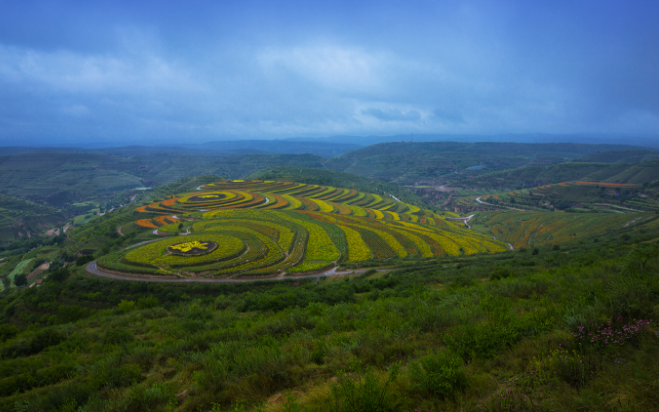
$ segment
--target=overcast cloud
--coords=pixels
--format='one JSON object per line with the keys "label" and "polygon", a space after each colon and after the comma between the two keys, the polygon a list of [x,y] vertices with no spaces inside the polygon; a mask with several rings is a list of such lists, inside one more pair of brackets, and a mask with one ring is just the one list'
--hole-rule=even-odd
{"label": "overcast cloud", "polygon": [[52,1],[5,2],[0,19],[0,144],[74,144],[79,141],[153,143],[200,142],[225,138],[277,138],[298,136],[361,135],[411,133],[591,133],[659,135],[659,4],[655,1],[616,2],[599,1],[561,2],[500,1],[334,2],[163,2],[66,2]]}

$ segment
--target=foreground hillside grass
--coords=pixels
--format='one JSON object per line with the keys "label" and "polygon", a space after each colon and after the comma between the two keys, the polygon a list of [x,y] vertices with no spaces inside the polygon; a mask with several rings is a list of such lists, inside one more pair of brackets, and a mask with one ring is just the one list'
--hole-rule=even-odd
{"label": "foreground hillside grass", "polygon": [[[67,278],[65,270],[52,275],[41,287],[23,290],[0,300],[3,317],[0,329],[0,409],[27,411],[374,411],[517,410],[540,411],[651,411],[659,404],[658,366],[659,338],[655,322],[659,301],[657,246],[646,242],[659,236],[654,226],[636,225],[599,237],[550,247],[488,255],[436,258],[399,263],[398,269],[320,280],[213,285],[171,284],[112,281],[89,277],[77,266]],[[621,337],[608,339],[610,333]]]}

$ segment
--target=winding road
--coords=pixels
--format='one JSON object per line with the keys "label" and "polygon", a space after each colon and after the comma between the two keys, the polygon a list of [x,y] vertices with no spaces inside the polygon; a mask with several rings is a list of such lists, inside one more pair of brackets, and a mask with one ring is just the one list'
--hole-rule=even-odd
{"label": "winding road", "polygon": [[283,274],[276,277],[249,279],[219,279],[197,278],[176,278],[157,276],[146,276],[122,274],[114,273],[106,271],[98,267],[95,260],[86,266],[86,271],[91,274],[102,277],[119,280],[172,283],[210,283],[214,284],[227,283],[240,283],[262,281],[278,281],[290,279],[319,279],[323,277],[356,274],[366,272],[368,269],[339,272],[337,266],[317,274],[302,276],[287,276]]}
{"label": "winding road", "polygon": [[528,211],[526,210],[515,208],[505,206],[501,206],[495,205],[485,202],[481,200],[481,197],[479,197],[475,199],[478,203],[491,206],[496,206],[505,208],[510,210],[523,211]]}
{"label": "winding road", "polygon": [[457,218],[448,217],[445,219],[450,220],[456,220],[463,221],[466,226],[470,229],[471,229],[471,227],[468,223],[475,215],[473,214],[467,217],[459,218]]}

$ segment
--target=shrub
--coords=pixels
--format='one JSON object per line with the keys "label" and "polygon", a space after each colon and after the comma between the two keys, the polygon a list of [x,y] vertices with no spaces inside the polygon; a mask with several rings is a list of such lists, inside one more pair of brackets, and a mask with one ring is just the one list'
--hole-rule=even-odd
{"label": "shrub", "polygon": [[5,358],[13,358],[21,356],[29,356],[40,352],[44,349],[58,344],[64,340],[64,336],[54,329],[45,329],[35,334],[32,338],[27,341],[20,341],[2,349],[0,355]]}
{"label": "shrub", "polygon": [[26,275],[22,274],[19,274],[14,277],[14,283],[18,288],[27,284],[27,279]]}
{"label": "shrub", "polygon": [[85,317],[89,316],[89,310],[81,307],[77,305],[60,305],[58,308],[58,316],[65,322],[74,322]]}
{"label": "shrub", "polygon": [[134,340],[134,335],[128,330],[124,328],[114,327],[116,328],[111,328],[106,331],[103,338],[103,342],[106,344],[120,344],[130,342]]}
{"label": "shrub", "polygon": [[447,346],[455,353],[463,359],[468,361],[475,357],[488,358],[492,357],[496,351],[510,346],[518,341],[520,334],[511,324],[494,326],[488,323],[476,325],[470,324],[458,327],[452,334],[448,334],[444,336],[444,340]]}
{"label": "shrub", "polygon": [[162,384],[156,384],[148,388],[142,385],[131,388],[126,398],[124,398],[121,406],[121,410],[126,410],[138,412],[146,412],[156,410],[160,410],[159,406],[165,405],[176,400],[174,394],[170,388]]}
{"label": "shrub", "polygon": [[87,264],[93,261],[94,260],[94,256],[92,255],[86,255],[79,257],[76,261],[76,265],[78,266],[82,266]]}
{"label": "shrub", "polygon": [[501,267],[495,269],[490,276],[490,280],[500,280],[500,279],[509,277],[512,273],[510,269]]}
{"label": "shrub", "polygon": [[372,370],[367,371],[363,378],[352,377],[344,373],[340,374],[337,381],[332,387],[332,404],[334,412],[382,412],[398,410],[388,391],[391,384],[397,379],[400,368],[400,364],[395,364],[389,372],[386,379],[382,379]]}
{"label": "shrub", "polygon": [[51,280],[58,282],[62,282],[68,278],[69,274],[69,273],[68,269],[64,268],[56,271],[49,275],[48,279]]}
{"label": "shrub", "polygon": [[102,361],[92,372],[90,378],[91,381],[96,387],[109,389],[123,387],[127,387],[141,380],[141,371],[139,366],[134,364],[124,364],[117,367],[113,367],[110,365],[105,365]]}
{"label": "shrub", "polygon": [[138,308],[143,309],[147,309],[156,307],[159,303],[159,300],[155,297],[151,296],[147,296],[149,297],[140,298],[137,303]]}
{"label": "shrub", "polygon": [[423,392],[437,396],[446,397],[451,397],[457,392],[463,390],[468,386],[468,382],[466,374],[462,367],[463,362],[459,357],[443,353],[440,353],[426,356],[410,364],[408,370],[408,375],[415,388]]}
{"label": "shrub", "polygon": [[1,325],[0,326],[0,343],[2,343],[16,336],[21,330],[18,328],[12,325],[8,324],[3,324]]}
{"label": "shrub", "polygon": [[125,313],[129,312],[133,310],[135,306],[135,302],[131,301],[121,300],[121,301],[118,305],[118,309],[121,313]]}

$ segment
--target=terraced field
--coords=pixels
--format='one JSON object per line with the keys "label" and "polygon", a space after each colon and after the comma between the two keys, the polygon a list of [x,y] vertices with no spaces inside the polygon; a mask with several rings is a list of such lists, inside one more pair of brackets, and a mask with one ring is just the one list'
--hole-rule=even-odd
{"label": "terraced field", "polygon": [[656,187],[647,187],[630,184],[599,182],[577,181],[543,185],[530,188],[513,190],[490,195],[454,197],[451,206],[462,213],[468,213],[475,210],[511,210],[547,212],[557,210],[568,210],[575,213],[633,213],[654,211],[659,212],[659,198]]}
{"label": "terraced field", "polygon": [[655,218],[655,213],[612,214],[596,213],[586,213],[582,214],[555,212],[557,213],[503,211],[505,212],[484,212],[476,213],[476,217],[471,221],[472,227],[482,233],[491,235],[502,241],[509,242],[516,248],[537,245],[556,244],[576,239],[583,236],[594,235],[649,221]]}
{"label": "terraced field", "polygon": [[[262,276],[285,273],[306,273],[321,270],[338,264],[371,261],[384,261],[395,258],[420,257],[496,252],[506,250],[506,245],[489,237],[469,230],[460,222],[448,221],[446,217],[394,199],[386,194],[363,193],[356,190],[280,181],[237,181],[211,183],[199,188],[198,192],[178,194],[135,209],[149,217],[136,220],[137,225],[148,230],[157,228],[160,234],[170,234],[174,236],[133,249],[108,255],[97,261],[100,268],[125,273],[154,275],[223,277]],[[187,256],[173,255],[171,246],[195,241],[199,245],[219,245],[210,252]],[[192,232],[188,237],[177,234],[181,222]]]}

